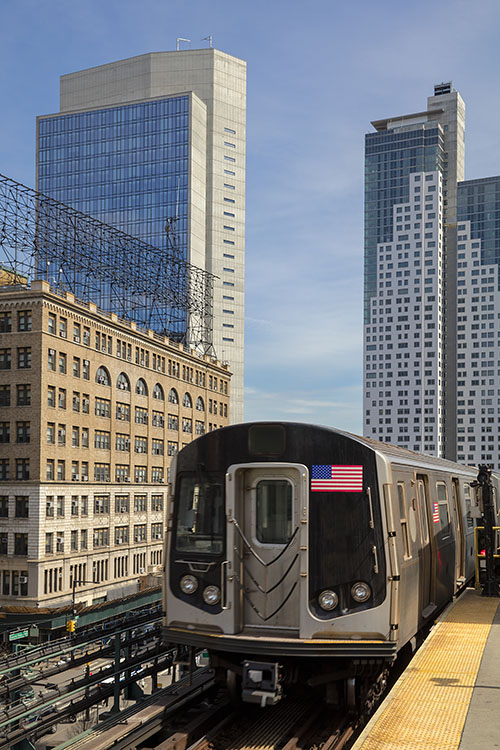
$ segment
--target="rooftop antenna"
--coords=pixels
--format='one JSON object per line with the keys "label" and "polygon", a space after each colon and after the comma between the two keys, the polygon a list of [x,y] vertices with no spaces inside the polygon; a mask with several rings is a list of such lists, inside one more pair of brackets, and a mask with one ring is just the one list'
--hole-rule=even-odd
{"label": "rooftop antenna", "polygon": [[179,51],[180,47],[180,42],[185,42],[190,43],[191,41],[191,39],[184,38],[180,37],[179,36],[176,40],[176,51]]}
{"label": "rooftop antenna", "polygon": [[209,35],[201,39],[201,41],[208,41],[209,45],[209,49],[213,47],[212,39],[212,35]]}

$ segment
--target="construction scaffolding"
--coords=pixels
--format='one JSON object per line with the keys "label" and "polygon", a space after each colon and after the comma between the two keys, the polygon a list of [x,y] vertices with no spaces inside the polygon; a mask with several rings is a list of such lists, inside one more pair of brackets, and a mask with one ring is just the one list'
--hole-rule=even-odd
{"label": "construction scaffolding", "polygon": [[47,280],[57,292],[69,291],[84,302],[93,302],[100,308],[197,350],[201,354],[213,355],[213,275],[185,261],[179,254],[175,237],[175,220],[166,219],[168,250],[160,250],[0,174],[0,263],[3,268],[2,283],[25,284],[37,279]]}

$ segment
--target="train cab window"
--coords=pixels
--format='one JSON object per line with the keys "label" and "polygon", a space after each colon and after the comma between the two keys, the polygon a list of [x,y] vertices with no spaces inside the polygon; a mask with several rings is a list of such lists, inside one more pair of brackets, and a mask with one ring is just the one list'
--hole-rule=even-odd
{"label": "train cab window", "polygon": [[446,484],[442,482],[438,482],[436,486],[437,490],[437,494],[439,515],[440,529],[443,538],[446,538],[450,536],[450,519],[447,488]]}
{"label": "train cab window", "polygon": [[291,483],[285,480],[268,479],[259,481],[256,488],[256,539],[262,544],[278,545],[287,544],[291,538],[293,533],[292,522],[293,500]]}
{"label": "train cab window", "polygon": [[403,545],[403,555],[404,559],[409,559],[411,556],[409,536],[407,514],[406,506],[405,487],[404,482],[397,482],[397,489],[399,506],[399,510]]}
{"label": "train cab window", "polygon": [[222,554],[224,546],[224,530],[225,526],[223,484],[222,478],[216,477],[208,479],[195,476],[182,476],[179,485],[178,510],[177,517],[175,521],[175,550],[181,552],[189,552],[205,554]]}

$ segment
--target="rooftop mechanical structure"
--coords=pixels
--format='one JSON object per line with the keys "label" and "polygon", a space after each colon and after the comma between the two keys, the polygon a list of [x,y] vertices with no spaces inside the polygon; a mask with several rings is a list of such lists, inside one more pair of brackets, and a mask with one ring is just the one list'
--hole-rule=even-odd
{"label": "rooftop mechanical structure", "polygon": [[212,334],[213,326],[213,275],[185,261],[177,249],[175,219],[165,218],[169,250],[160,250],[104,223],[0,174],[0,263],[4,267],[3,283],[28,283],[32,280],[41,279],[48,281],[55,291],[70,292],[81,300],[94,302],[100,308],[197,350],[201,354],[214,355]]}

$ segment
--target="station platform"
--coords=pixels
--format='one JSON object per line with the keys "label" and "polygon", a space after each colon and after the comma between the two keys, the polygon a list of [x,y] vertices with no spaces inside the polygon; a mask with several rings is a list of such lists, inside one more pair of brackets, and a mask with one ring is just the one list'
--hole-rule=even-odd
{"label": "station platform", "polygon": [[482,597],[480,591],[467,589],[441,616],[428,637],[350,750],[493,750],[500,747],[500,599]]}

